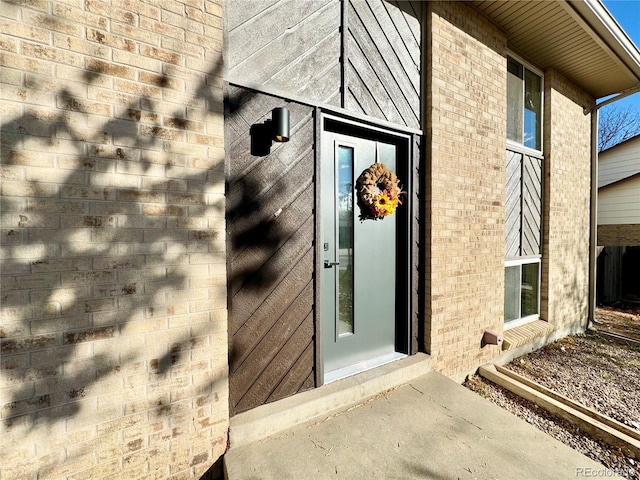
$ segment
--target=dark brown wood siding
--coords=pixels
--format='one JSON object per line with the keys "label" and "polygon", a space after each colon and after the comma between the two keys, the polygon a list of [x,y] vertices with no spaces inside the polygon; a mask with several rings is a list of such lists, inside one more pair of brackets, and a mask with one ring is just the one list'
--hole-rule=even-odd
{"label": "dark brown wood siding", "polygon": [[[317,221],[314,212],[315,192],[314,137],[318,128],[313,108],[283,98],[298,99],[311,105],[329,105],[412,128],[420,128],[421,2],[401,2],[377,0],[236,0],[225,3],[225,79],[229,82],[225,125],[227,189],[228,271],[229,280],[230,406],[232,415],[313,387],[318,380],[316,362],[320,354],[314,342],[315,326],[314,243]],[[273,144],[268,152],[260,152],[256,142],[272,109],[286,104],[290,110],[292,126],[291,140],[285,144]],[[411,345],[417,348],[416,327]]]}
{"label": "dark brown wood siding", "polygon": [[422,8],[421,2],[374,0],[317,0],[311,1],[289,0],[257,0],[253,1],[232,1],[227,3],[226,24],[228,43],[226,60],[229,82],[276,91],[288,96],[302,98],[311,103],[339,106],[353,112],[413,128],[420,128]]}
{"label": "dark brown wood siding", "polygon": [[[315,384],[314,357],[314,241],[315,229],[314,208],[315,196],[314,117],[312,108],[239,88],[227,87],[227,120],[224,125],[227,144],[227,200],[226,207],[228,242],[230,373],[230,405],[233,414],[312,388]],[[291,114],[291,140],[286,143],[274,143],[265,151],[256,151],[256,143],[260,143],[266,121],[270,119],[272,108],[286,105]]]}

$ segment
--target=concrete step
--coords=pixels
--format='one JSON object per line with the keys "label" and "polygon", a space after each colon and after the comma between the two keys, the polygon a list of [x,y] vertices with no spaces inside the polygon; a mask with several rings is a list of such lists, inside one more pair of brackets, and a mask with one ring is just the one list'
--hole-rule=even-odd
{"label": "concrete step", "polygon": [[300,424],[325,416],[333,411],[350,407],[380,393],[411,381],[431,371],[431,357],[425,354],[419,353],[322,386],[318,388],[259,407],[232,417],[230,422],[229,441],[231,450],[263,439]]}

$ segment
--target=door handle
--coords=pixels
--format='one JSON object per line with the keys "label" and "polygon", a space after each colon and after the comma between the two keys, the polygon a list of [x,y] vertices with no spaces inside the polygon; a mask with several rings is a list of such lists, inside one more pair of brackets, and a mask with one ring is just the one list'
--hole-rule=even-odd
{"label": "door handle", "polygon": [[339,262],[331,262],[327,260],[324,260],[324,268],[331,268],[331,267],[339,265]]}

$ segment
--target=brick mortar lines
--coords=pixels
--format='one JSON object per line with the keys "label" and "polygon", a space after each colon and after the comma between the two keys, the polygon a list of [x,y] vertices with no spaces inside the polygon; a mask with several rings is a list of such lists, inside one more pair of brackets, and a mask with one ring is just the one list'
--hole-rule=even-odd
{"label": "brick mortar lines", "polygon": [[[216,81],[222,37],[220,5],[207,1],[204,11],[190,10],[190,16],[173,13],[161,21],[159,9],[141,2],[123,2],[120,9],[94,0],[83,5],[86,10],[55,2],[40,12],[41,3],[6,6],[3,20],[12,36],[3,36],[0,47],[7,61],[0,74],[0,103],[5,113],[2,140],[2,317],[3,421],[10,451],[3,450],[3,479],[30,476],[103,478],[119,474],[144,478],[179,474],[200,477],[225,449],[227,424],[226,286],[224,259],[224,191],[222,109],[222,84]],[[175,36],[195,43],[210,37],[212,47],[176,49]],[[197,92],[200,85],[212,94],[205,103]]]}

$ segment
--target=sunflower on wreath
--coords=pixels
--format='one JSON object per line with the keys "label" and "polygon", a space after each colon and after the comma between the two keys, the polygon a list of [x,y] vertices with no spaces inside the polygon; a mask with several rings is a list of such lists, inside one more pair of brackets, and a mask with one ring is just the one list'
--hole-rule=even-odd
{"label": "sunflower on wreath", "polygon": [[395,173],[387,168],[384,164],[376,162],[361,173],[356,182],[357,203],[360,209],[359,219],[362,221],[369,219],[374,220],[382,219],[387,216],[395,213],[397,207],[402,204],[401,195],[405,192],[402,192],[399,186],[399,181]]}

